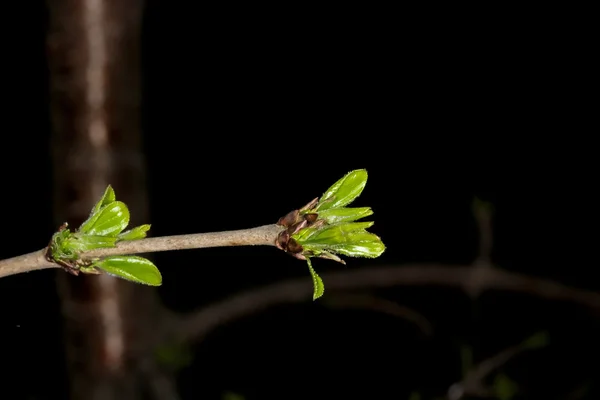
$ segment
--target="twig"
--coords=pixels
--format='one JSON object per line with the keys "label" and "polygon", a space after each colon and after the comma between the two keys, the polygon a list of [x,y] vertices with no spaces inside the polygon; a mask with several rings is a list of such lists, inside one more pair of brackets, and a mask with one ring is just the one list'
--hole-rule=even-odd
{"label": "twig", "polygon": [[478,396],[483,397],[492,395],[492,391],[484,385],[484,381],[490,374],[504,365],[524,350],[524,348],[521,344],[516,346],[512,346],[489,358],[483,361],[466,374],[463,380],[450,386],[448,393],[448,400],[459,400],[467,396]]}
{"label": "twig", "polygon": [[19,256],[3,260],[0,260],[0,278],[6,276],[37,270],[60,267],[58,265],[47,261],[45,257],[45,248],[34,252]]}
{"label": "twig", "polygon": [[[397,286],[446,286],[462,288],[466,292],[474,288],[480,291],[497,290],[519,292],[551,300],[572,302],[592,308],[600,308],[600,294],[588,290],[573,288],[550,280],[523,275],[492,267],[483,269],[470,266],[447,266],[436,264],[424,265],[414,265],[363,268],[356,270],[325,274],[321,275],[329,293],[338,290],[346,290],[371,288],[387,288]],[[244,292],[201,309],[188,315],[183,316],[181,322],[172,326],[172,334],[180,340],[199,340],[223,324],[261,311],[275,305],[305,302],[309,300],[312,289],[310,279],[300,278],[273,284],[265,287]],[[477,280],[472,277],[473,273],[477,274]]]}
{"label": "twig", "polygon": [[421,314],[415,310],[386,299],[367,294],[334,294],[323,299],[324,304],[332,308],[345,309],[363,309],[383,313],[392,316],[404,319],[415,324],[424,335],[429,336],[433,336],[433,328],[431,323]]}
{"label": "twig", "polygon": [[[283,228],[273,224],[247,229],[228,231],[169,236],[119,242],[114,248],[104,248],[83,253],[79,256],[83,259],[101,258],[112,255],[136,254],[174,250],[234,246],[263,245],[274,245],[278,234]],[[0,261],[0,277],[42,269],[59,267],[55,264],[45,259],[45,248],[32,253]]]}
{"label": "twig", "polygon": [[547,333],[540,332],[523,341],[519,344],[511,346],[493,356],[486,359],[468,370],[461,381],[453,384],[448,391],[448,396],[449,400],[459,400],[466,396],[481,396],[479,397],[491,396],[493,393],[491,389],[485,385],[485,379],[519,355],[526,351],[531,350],[538,349],[547,345]]}

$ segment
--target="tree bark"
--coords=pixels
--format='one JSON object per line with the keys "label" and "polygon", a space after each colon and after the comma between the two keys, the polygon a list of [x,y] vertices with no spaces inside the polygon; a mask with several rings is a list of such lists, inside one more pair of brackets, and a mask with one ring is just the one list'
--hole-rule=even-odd
{"label": "tree bark", "polygon": [[[140,45],[142,0],[53,0],[48,2],[49,13],[48,56],[50,71],[50,101],[53,135],[52,143],[55,184],[54,212],[57,226],[66,221],[74,229],[87,217],[93,205],[100,197],[108,184],[113,186],[119,200],[123,200],[131,209],[131,226],[148,222],[147,203],[140,126]],[[59,273],[58,283],[65,323],[65,338],[71,399],[100,400],[137,399],[141,397],[140,381],[138,371],[140,360],[148,350],[142,331],[160,307],[155,289],[130,283],[105,275],[76,277]]]}

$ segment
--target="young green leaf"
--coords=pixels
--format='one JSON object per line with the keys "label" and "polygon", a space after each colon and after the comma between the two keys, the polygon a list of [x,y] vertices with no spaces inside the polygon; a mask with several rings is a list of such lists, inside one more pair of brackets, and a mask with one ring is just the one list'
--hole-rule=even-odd
{"label": "young green leaf", "polygon": [[150,224],[146,224],[139,226],[127,231],[123,232],[117,236],[119,241],[126,240],[136,240],[141,239],[146,237],[146,232],[150,229],[151,225]]}
{"label": "young green leaf", "polygon": [[95,262],[92,265],[111,275],[138,283],[154,286],[160,286],[162,282],[162,277],[159,270],[150,260],[136,256],[110,256]]}
{"label": "young green leaf", "polygon": [[85,234],[94,235],[111,236],[115,237],[129,224],[130,215],[127,207],[123,202],[115,201],[101,208],[95,215],[96,217],[91,224],[87,224],[80,232]]}
{"label": "young green leaf", "polygon": [[52,237],[50,248],[51,252],[50,253],[53,259],[55,260],[67,258],[72,259],[76,258],[76,254],[69,246],[69,241],[72,236],[70,230],[65,228],[55,233]]}
{"label": "young green leaf", "polygon": [[111,185],[108,185],[101,199],[96,204],[92,210],[91,214],[95,214],[96,213],[104,206],[116,201],[116,195]]}
{"label": "young green leaf", "polygon": [[365,169],[351,171],[333,185],[324,193],[316,207],[315,211],[323,211],[328,209],[342,207],[352,202],[360,195],[364,188],[368,177],[367,172]]}
{"label": "young green leaf", "polygon": [[327,246],[329,251],[340,254],[353,257],[358,257],[375,258],[380,256],[385,250],[385,246],[379,237],[369,232],[352,232],[347,243]]}
{"label": "young green leaf", "polygon": [[321,211],[318,214],[318,218],[325,220],[329,224],[344,222],[351,222],[374,214],[370,207],[364,207],[352,208],[342,207],[340,208],[334,208]]}
{"label": "young green leaf", "polygon": [[102,197],[95,205],[92,209],[90,214],[87,220],[83,222],[79,229],[80,232],[86,233],[89,229],[95,222],[99,216],[98,213],[101,208],[115,201],[116,197],[115,193],[111,185],[108,185]]}
{"label": "young green leaf", "polygon": [[307,263],[313,280],[314,291],[313,292],[313,300],[315,300],[322,296],[324,293],[324,285],[322,280],[318,274],[317,274],[312,266],[310,259],[311,258],[306,258]]}
{"label": "young green leaf", "polygon": [[307,244],[318,243],[322,245],[328,245],[346,243],[351,240],[350,233],[357,231],[363,231],[372,226],[375,222],[370,221],[368,222],[351,222],[325,226],[318,230],[308,237],[304,237],[300,242],[301,245]]}
{"label": "young green leaf", "polygon": [[116,241],[117,241],[116,237],[101,236],[95,235],[84,235],[76,233],[66,240],[63,245],[63,248],[67,248],[68,252],[82,252],[91,250],[95,249],[104,248],[115,247]]}

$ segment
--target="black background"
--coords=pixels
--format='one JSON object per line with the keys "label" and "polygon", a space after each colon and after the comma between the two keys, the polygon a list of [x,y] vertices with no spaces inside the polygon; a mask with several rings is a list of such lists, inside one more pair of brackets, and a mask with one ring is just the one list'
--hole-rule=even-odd
{"label": "black background", "polygon": [[[424,262],[467,265],[477,256],[477,230],[470,208],[475,195],[493,203],[495,210],[493,261],[500,267],[525,274],[551,278],[576,287],[598,289],[590,228],[595,205],[590,187],[595,186],[593,148],[574,137],[590,130],[580,124],[587,105],[578,106],[586,56],[561,34],[560,23],[547,28],[537,16],[501,18],[497,14],[440,10],[319,10],[212,10],[150,0],[145,6],[143,42],[143,130],[153,236],[245,228],[269,223],[318,195],[350,169],[367,168],[370,180],[355,205],[373,207],[374,233],[381,236],[388,249],[378,260],[350,259],[346,267],[323,260],[313,263],[319,272]],[[195,347],[194,363],[179,374],[183,398],[216,398],[229,389],[253,398],[407,398],[414,389],[425,395],[439,395],[460,378],[460,345],[472,345],[476,360],[484,359],[540,330],[550,332],[550,347],[520,357],[506,366],[510,376],[524,385],[530,398],[557,399],[583,382],[598,380],[598,318],[587,309],[565,303],[539,300],[532,296],[492,291],[473,302],[458,288],[400,287],[375,293],[420,311],[435,325],[434,338],[425,338],[407,321],[371,312],[331,310],[307,299],[304,304],[276,307],[224,326]],[[44,4],[31,2],[5,9],[3,44],[2,168],[2,259],[44,247],[55,228],[52,218],[52,167],[49,150],[48,78],[45,45],[47,14]],[[3,374],[0,397],[42,399],[66,396],[61,318],[53,270],[7,277],[0,281],[0,331]],[[310,278],[305,264],[270,248],[227,248],[160,253],[153,258],[163,273],[164,285],[158,289],[167,306],[187,312],[247,289],[294,277]],[[8,395],[15,388],[21,396]]]}

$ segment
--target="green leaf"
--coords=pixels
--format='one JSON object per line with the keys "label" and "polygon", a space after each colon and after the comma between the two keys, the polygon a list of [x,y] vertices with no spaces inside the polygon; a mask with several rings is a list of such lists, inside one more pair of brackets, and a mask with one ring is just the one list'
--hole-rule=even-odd
{"label": "green leaf", "polygon": [[342,207],[354,201],[361,193],[365,187],[368,175],[365,169],[351,171],[339,180],[326,191],[320,199],[316,207],[316,211],[323,211],[328,209]]}
{"label": "green leaf", "polygon": [[91,214],[94,214],[98,212],[102,207],[116,201],[116,196],[114,190],[111,185],[108,185],[102,197],[92,210]]}
{"label": "green leaf", "polygon": [[385,246],[379,237],[372,233],[362,230],[358,230],[347,233],[343,235],[333,236],[329,237],[322,241],[315,239],[315,235],[305,242],[301,243],[305,251],[310,251],[316,253],[327,251],[353,257],[358,257],[375,258],[380,256],[385,250]]}
{"label": "green leaf", "polygon": [[332,252],[352,257],[378,258],[386,249],[380,238],[373,234],[366,232],[366,234],[371,235],[373,238],[367,241],[358,241],[341,245],[332,246],[328,249]]}
{"label": "green leaf", "polygon": [[139,226],[127,231],[123,232],[117,236],[119,241],[124,240],[136,240],[141,239],[146,237],[146,232],[150,229],[151,225],[150,224],[146,224]]}
{"label": "green leaf", "polygon": [[82,252],[102,248],[106,248],[115,247],[117,238],[113,237],[93,235],[87,235],[75,234],[64,242],[63,247],[69,252]]}
{"label": "green leaf", "polygon": [[370,207],[365,207],[351,208],[343,207],[341,208],[334,208],[325,210],[318,213],[318,218],[324,219],[328,224],[331,224],[343,222],[351,222],[374,214]]}
{"label": "green leaf", "polygon": [[52,257],[56,260],[66,258],[74,258],[74,254],[72,250],[69,250],[68,242],[72,235],[69,229],[63,229],[53,234],[51,242],[51,253]]}
{"label": "green leaf", "polygon": [[138,283],[154,286],[160,286],[162,282],[162,277],[160,272],[154,264],[150,260],[136,256],[110,256],[93,263],[93,266],[98,268],[111,275]]}
{"label": "green leaf", "polygon": [[[322,245],[329,245],[334,244],[347,243],[351,238],[350,233],[358,231],[363,231],[372,226],[375,222],[370,221],[368,222],[356,222],[342,223],[331,225],[327,225],[317,230],[309,236],[305,236],[300,240],[300,244],[318,243]],[[293,237],[297,240],[299,238]]]}
{"label": "green leaf", "polygon": [[80,230],[81,233],[92,235],[112,236],[115,237],[129,224],[130,215],[127,207],[122,201],[115,201],[103,207],[96,213],[96,217],[91,224],[85,226],[85,230]]}
{"label": "green leaf", "polygon": [[309,270],[312,276],[314,289],[313,296],[313,300],[315,300],[322,296],[324,293],[324,285],[322,280],[318,274],[317,274],[313,268],[309,257],[306,259],[309,269]]}
{"label": "green leaf", "polygon": [[111,185],[108,185],[102,197],[96,204],[92,209],[90,214],[87,220],[83,222],[79,229],[79,232],[88,233],[91,226],[95,223],[99,216],[98,212],[99,212],[102,207],[108,205],[116,200],[116,196],[114,191]]}

